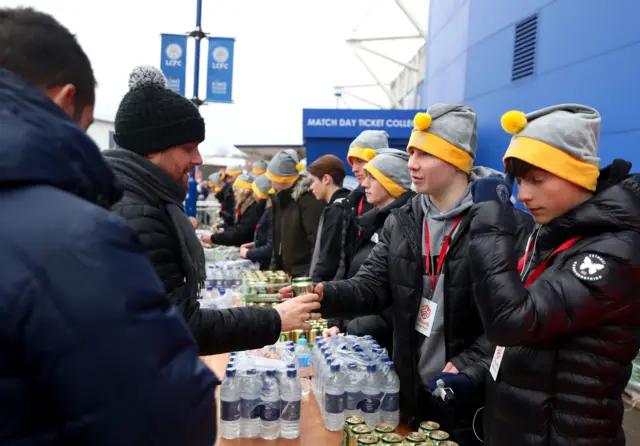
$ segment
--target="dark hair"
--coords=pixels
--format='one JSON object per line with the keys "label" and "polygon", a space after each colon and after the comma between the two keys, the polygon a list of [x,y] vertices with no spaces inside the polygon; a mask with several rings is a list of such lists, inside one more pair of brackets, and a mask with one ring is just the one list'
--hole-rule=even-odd
{"label": "dark hair", "polygon": [[342,160],[336,156],[332,155],[323,155],[307,167],[307,171],[312,175],[320,179],[327,175],[331,176],[334,184],[341,187],[343,184],[344,179],[346,175],[346,169]]}
{"label": "dark hair", "polygon": [[85,106],[94,104],[96,82],[90,61],[73,34],[50,15],[28,8],[0,8],[0,68],[7,69],[21,78],[28,84],[36,88],[47,89],[72,83],[76,89],[75,101],[76,111],[80,112]]}
{"label": "dark hair", "polygon": [[523,178],[527,176],[531,170],[536,167],[527,162],[516,158],[507,158],[505,165],[505,172],[512,175],[517,178]]}

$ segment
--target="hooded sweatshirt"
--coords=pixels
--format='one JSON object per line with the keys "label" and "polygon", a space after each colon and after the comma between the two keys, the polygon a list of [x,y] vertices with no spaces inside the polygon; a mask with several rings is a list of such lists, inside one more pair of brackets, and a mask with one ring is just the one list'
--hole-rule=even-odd
{"label": "hooded sweatshirt", "polygon": [[[426,388],[429,377],[441,372],[446,365],[446,356],[444,322],[444,290],[446,278],[443,271],[437,278],[435,290],[431,291],[431,279],[425,270],[423,276],[423,297],[434,302],[437,306],[430,337],[427,337],[416,331],[418,338],[418,369],[422,382]],[[458,217],[465,214],[474,204],[471,185],[475,180],[493,175],[504,175],[499,172],[489,168],[479,166],[472,169],[470,176],[470,183],[465,192],[449,211],[442,213],[432,203],[428,195],[422,195],[421,204],[424,212],[423,227],[428,224],[430,240],[430,258],[431,273],[435,278],[440,250],[448,234],[454,239],[455,231],[451,233],[455,222]],[[423,264],[426,264],[425,233],[423,228],[422,235],[422,250]]]}

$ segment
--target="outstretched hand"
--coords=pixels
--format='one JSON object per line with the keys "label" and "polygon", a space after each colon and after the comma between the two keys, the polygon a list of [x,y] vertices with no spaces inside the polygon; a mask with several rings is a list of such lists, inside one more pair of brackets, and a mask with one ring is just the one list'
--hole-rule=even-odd
{"label": "outstretched hand", "polygon": [[312,311],[320,309],[320,302],[321,298],[316,294],[305,294],[278,304],[275,308],[279,313],[281,322],[281,331],[286,332],[301,328],[307,330],[311,328],[307,321],[311,320],[316,320],[321,318],[321,314]]}

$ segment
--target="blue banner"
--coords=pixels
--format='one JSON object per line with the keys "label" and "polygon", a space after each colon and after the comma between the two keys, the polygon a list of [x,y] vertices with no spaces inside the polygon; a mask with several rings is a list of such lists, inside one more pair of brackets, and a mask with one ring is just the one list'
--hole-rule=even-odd
{"label": "blue banner", "polygon": [[233,59],[234,55],[234,47],[235,39],[231,38],[208,37],[209,47],[209,51],[207,74],[207,89],[206,100],[209,102],[217,102],[228,103],[232,102]]}
{"label": "blue banner", "polygon": [[365,130],[385,130],[389,135],[390,139],[408,139],[413,129],[413,119],[418,110],[396,109],[392,110],[368,109],[303,109],[303,138],[310,138],[330,139],[339,138],[354,138]]}
{"label": "blue banner", "polygon": [[161,69],[167,79],[169,89],[184,96],[185,92],[187,43],[187,35],[162,34],[161,51]]}

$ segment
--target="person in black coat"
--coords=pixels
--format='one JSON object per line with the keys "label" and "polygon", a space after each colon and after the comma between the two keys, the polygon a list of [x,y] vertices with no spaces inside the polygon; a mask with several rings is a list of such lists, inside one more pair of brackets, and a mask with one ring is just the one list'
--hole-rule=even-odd
{"label": "person in black coat", "polygon": [[[505,181],[496,181],[493,187],[478,187],[478,183],[491,185],[499,174],[488,169],[472,166],[477,146],[476,114],[471,108],[460,105],[437,104],[417,115],[408,150],[411,155],[408,165],[412,181],[418,194],[405,205],[391,214],[386,220],[378,242],[353,278],[316,285],[316,292],[322,296],[322,313],[324,317],[349,317],[379,313],[392,307],[393,321],[393,358],[400,381],[400,406],[403,420],[414,425],[423,420],[437,421],[462,446],[477,444],[471,425],[476,412],[483,404],[483,392],[493,347],[486,336],[474,297],[468,252],[470,241],[470,209],[476,201],[510,199],[501,193]],[[432,379],[435,375],[455,391],[457,404],[453,407],[433,396]],[[523,212],[518,211],[517,233],[522,244],[513,247],[522,251],[533,221]]]}
{"label": "person in black coat", "polygon": [[327,280],[332,280],[335,276],[341,260],[342,244],[341,238],[343,225],[346,215],[351,212],[345,200],[350,191],[342,187],[343,181],[346,175],[346,170],[343,162],[337,157],[333,155],[323,155],[306,168],[312,178],[311,189],[316,199],[327,203],[320,217],[314,249],[311,262],[310,275],[313,281],[317,283]]}
{"label": "person in black coat", "polygon": [[283,270],[294,277],[308,276],[320,216],[326,203],[316,199],[311,191],[311,180],[307,174],[301,171],[305,168],[300,162],[296,151],[289,149],[277,153],[270,162],[266,174],[277,192],[273,199],[273,221],[272,225],[273,239],[273,251],[270,270]]}
{"label": "person in black coat", "polygon": [[132,78],[141,79],[142,85],[135,84],[120,104],[115,123],[115,139],[121,149],[108,150],[102,153],[125,189],[124,198],[111,209],[126,220],[136,233],[164,285],[169,300],[178,307],[197,341],[203,355],[256,348],[276,342],[281,332],[292,326],[306,326],[304,322],[316,304],[309,301],[287,302],[272,308],[234,308],[226,310],[201,309],[198,299],[206,277],[203,247],[184,213],[183,203],[186,196],[189,174],[202,161],[197,146],[204,138],[204,123],[198,111],[188,100],[165,87],[166,80],[160,71],[152,67],[142,67],[132,72]]}
{"label": "person in black coat", "polygon": [[260,264],[260,270],[268,270],[270,264],[272,253],[272,207],[271,197],[275,192],[269,179],[264,175],[259,175],[251,186],[256,200],[266,200],[266,209],[256,227],[254,242],[243,244],[240,250],[240,257],[245,258]]}
{"label": "person in black coat", "polygon": [[223,172],[221,177],[222,185],[219,197],[216,196],[221,205],[220,216],[223,220],[225,227],[233,226],[237,220],[237,215],[236,213],[237,207],[233,185],[237,177],[243,173],[243,167],[240,165],[236,165]]}
{"label": "person in black coat", "polygon": [[472,209],[470,256],[476,301],[488,338],[497,345],[488,382],[484,421],[484,441],[492,446],[519,445],[624,445],[622,394],[631,374],[632,362],[640,347],[640,175],[628,175],[631,164],[619,159],[599,173],[597,152],[601,117],[596,110],[582,105],[569,104],[553,106],[530,113],[509,112],[503,116],[503,127],[514,136],[504,158],[507,171],[518,179],[518,197],[531,212],[537,224],[530,236],[526,255],[517,255],[514,214],[495,203],[479,204]]}
{"label": "person in black coat", "polygon": [[355,217],[360,217],[373,208],[371,204],[367,202],[363,185],[366,175],[363,167],[376,156],[376,150],[389,147],[388,140],[388,135],[385,131],[379,130],[364,130],[350,145],[347,156],[347,160],[360,186],[352,191],[347,197],[347,201],[353,212]]}
{"label": "person in black coat", "polygon": [[[366,175],[363,183],[368,201],[374,208],[357,219],[358,237],[352,252],[352,259],[347,263],[350,265],[347,278],[354,277],[377,243],[381,235],[385,221],[391,215],[392,211],[405,205],[415,194],[411,189],[411,179],[407,165],[409,158],[408,153],[398,150],[388,149],[386,154],[378,155],[367,164],[364,168]],[[362,316],[350,321],[346,327],[346,333],[359,336],[372,335],[380,345],[389,351],[389,356],[392,356],[393,325],[392,312],[390,308],[377,315]],[[330,327],[326,334],[330,336],[345,330],[344,324],[337,321],[330,321]]]}
{"label": "person in black coat", "polygon": [[233,226],[219,229],[214,233],[203,237],[204,242],[216,245],[237,246],[239,247],[253,240],[256,227],[264,212],[267,200],[256,198],[252,190],[252,185],[254,181],[254,177],[248,174],[239,175],[234,183],[234,188],[235,202],[237,203],[236,216],[236,222]]}
{"label": "person in black coat", "polygon": [[[0,443],[4,446],[116,445],[125,446],[209,446],[216,441],[216,412],[214,394],[219,381],[199,357],[199,350],[177,310],[166,300],[163,288],[136,235],[123,219],[104,209],[121,198],[122,190],[92,139],[85,133],[93,118],[95,82],[90,62],[72,34],[51,16],[28,8],[1,8],[0,13],[0,48],[11,48],[0,57],[0,248]],[[35,59],[36,54],[47,54],[45,58]]]}

